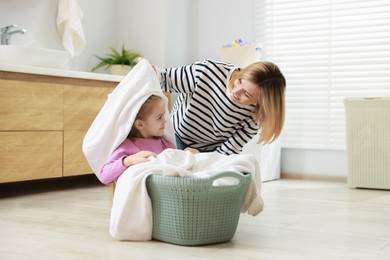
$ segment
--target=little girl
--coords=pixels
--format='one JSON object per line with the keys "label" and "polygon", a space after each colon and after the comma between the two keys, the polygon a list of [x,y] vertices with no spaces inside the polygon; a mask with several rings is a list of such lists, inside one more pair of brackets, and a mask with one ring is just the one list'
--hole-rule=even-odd
{"label": "little girl", "polygon": [[140,109],[136,117],[131,130],[127,138],[115,149],[107,163],[103,165],[100,171],[100,179],[102,183],[109,184],[116,181],[119,177],[129,166],[148,161],[147,157],[155,156],[168,148],[176,148],[175,146],[163,138],[165,125],[166,121],[164,116],[165,114],[165,107],[161,97],[152,95],[145,102]]}

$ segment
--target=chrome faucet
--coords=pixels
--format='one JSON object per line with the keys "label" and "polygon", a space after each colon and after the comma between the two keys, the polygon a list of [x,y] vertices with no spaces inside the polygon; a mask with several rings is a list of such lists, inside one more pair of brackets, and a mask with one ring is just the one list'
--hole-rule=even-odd
{"label": "chrome faucet", "polygon": [[13,24],[5,27],[1,28],[1,45],[8,45],[10,44],[11,36],[18,33],[23,34],[27,32],[27,30],[26,29],[22,29],[18,30],[10,31],[11,29],[17,27],[17,25]]}

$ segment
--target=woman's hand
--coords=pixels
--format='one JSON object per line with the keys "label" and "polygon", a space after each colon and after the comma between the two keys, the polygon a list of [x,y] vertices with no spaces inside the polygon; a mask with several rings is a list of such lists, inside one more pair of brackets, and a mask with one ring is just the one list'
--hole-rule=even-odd
{"label": "woman's hand", "polygon": [[192,154],[196,154],[200,152],[198,150],[193,148],[188,147],[184,149],[184,151],[188,151],[192,153]]}
{"label": "woman's hand", "polygon": [[155,157],[156,155],[156,153],[148,151],[142,151],[135,154],[125,157],[124,158],[122,161],[123,165],[126,167],[128,167],[132,165],[148,161],[148,157],[152,156]]}

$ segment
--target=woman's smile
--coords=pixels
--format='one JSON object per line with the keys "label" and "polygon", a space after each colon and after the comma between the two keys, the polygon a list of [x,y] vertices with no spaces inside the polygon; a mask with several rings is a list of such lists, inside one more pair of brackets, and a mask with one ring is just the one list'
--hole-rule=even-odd
{"label": "woman's smile", "polygon": [[235,92],[232,92],[231,95],[231,99],[235,102],[239,102],[240,98],[237,96]]}

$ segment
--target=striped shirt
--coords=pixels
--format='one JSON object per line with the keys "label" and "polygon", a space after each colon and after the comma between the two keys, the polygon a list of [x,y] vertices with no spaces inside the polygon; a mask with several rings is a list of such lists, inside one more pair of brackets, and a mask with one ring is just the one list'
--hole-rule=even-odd
{"label": "striped shirt", "polygon": [[230,99],[227,85],[231,72],[236,68],[231,64],[210,60],[203,60],[189,65],[177,68],[170,68],[161,70],[161,86],[163,91],[180,93],[172,108],[172,118],[175,134],[179,136],[182,141],[190,147],[208,152],[215,151],[224,154],[235,154],[241,152],[244,145],[257,134],[259,128],[257,124],[253,121],[252,117],[255,105],[237,105]]}

